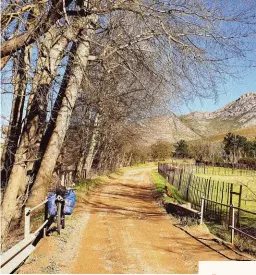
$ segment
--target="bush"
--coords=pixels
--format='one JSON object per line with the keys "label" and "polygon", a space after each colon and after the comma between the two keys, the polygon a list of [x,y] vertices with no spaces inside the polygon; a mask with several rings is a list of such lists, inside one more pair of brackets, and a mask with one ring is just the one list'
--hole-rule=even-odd
{"label": "bush", "polygon": [[157,142],[151,146],[151,155],[153,160],[164,160],[168,158],[170,158],[172,149],[172,145],[168,142],[163,141],[159,141]]}
{"label": "bush", "polygon": [[238,160],[238,163],[247,165],[247,167],[254,169],[256,169],[256,158],[250,158],[246,157],[248,158],[244,157],[246,158],[242,158]]}

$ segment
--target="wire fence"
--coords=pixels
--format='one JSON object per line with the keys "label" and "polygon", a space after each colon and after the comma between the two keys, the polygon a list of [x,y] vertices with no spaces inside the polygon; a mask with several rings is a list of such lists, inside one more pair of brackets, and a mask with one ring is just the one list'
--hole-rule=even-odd
{"label": "wire fence", "polygon": [[233,166],[229,163],[220,163],[216,164],[208,163],[210,164],[202,163],[197,163],[193,164],[191,163],[183,164],[173,161],[172,160],[171,165],[174,167],[178,167],[197,174],[211,175],[230,176],[256,176],[256,170],[251,167],[241,164],[236,164]]}
{"label": "wire fence", "polygon": [[[192,208],[200,211],[202,201],[202,197],[206,198],[204,208],[204,214],[207,221],[215,225],[219,225],[224,234],[230,234],[231,214],[230,206],[233,205],[235,208],[234,220],[236,229],[247,233],[251,236],[256,237],[256,214],[254,211],[250,211],[241,208],[243,189],[243,185],[214,180],[210,178],[205,178],[197,176],[193,173],[193,169],[188,171],[180,167],[171,166],[173,165],[158,163],[158,171],[167,181],[178,189],[183,199],[191,203]],[[251,201],[254,205],[256,210],[256,201]],[[237,240],[241,234],[237,231]],[[254,243],[256,253],[256,242],[255,245]],[[255,242],[255,240],[251,240],[250,241]]]}

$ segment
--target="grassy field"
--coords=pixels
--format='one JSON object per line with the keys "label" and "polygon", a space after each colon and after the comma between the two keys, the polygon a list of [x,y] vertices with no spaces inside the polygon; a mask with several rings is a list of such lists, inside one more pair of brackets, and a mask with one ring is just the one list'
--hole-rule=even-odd
{"label": "grassy field", "polygon": [[[212,174],[208,173],[209,174],[199,173],[194,174],[199,177],[206,178],[210,178],[215,181],[231,183],[235,184],[234,185],[234,191],[238,191],[239,189],[239,185],[243,185],[242,194],[242,198],[241,207],[251,211],[255,211],[256,213],[256,175],[254,176],[247,176],[219,175]],[[235,205],[238,201],[234,201]],[[227,168],[221,168],[224,169],[229,169]]]}
{"label": "grassy field", "polygon": [[[210,178],[215,181],[222,183],[222,182],[233,183],[234,185],[234,191],[239,191],[239,186],[242,185],[242,193],[241,208],[256,213],[256,175],[252,176],[244,176],[235,175],[224,175],[229,173],[223,170],[229,168],[222,168],[221,175],[211,174],[209,169],[207,174],[201,173],[196,173],[195,175],[202,178]],[[250,234],[255,235],[256,227],[256,215],[241,211],[240,214],[240,226]],[[235,238],[235,243],[238,248],[243,251],[256,255],[256,242],[251,239],[247,238],[246,236],[240,237],[236,233]],[[215,234],[225,240],[229,240],[230,234],[228,230],[224,230],[222,226],[214,223],[209,222],[207,225],[212,233]],[[238,203],[238,196],[233,196],[233,203],[236,207]]]}
{"label": "grassy field", "polygon": [[[230,185],[226,183],[233,183],[233,191],[238,192],[241,183],[242,187],[242,195],[241,208],[256,213],[256,176],[250,176],[218,175],[210,173],[211,169],[209,169],[208,174],[200,173],[195,173],[194,176],[192,185],[190,185],[190,175],[191,169],[186,171],[188,172],[183,173],[180,192],[186,197],[188,185],[189,187],[189,194],[188,201],[199,206],[196,197],[200,197],[204,194],[211,200],[221,202],[229,205],[230,201],[229,195]],[[230,229],[228,228],[229,222],[229,207],[222,206],[221,208],[219,204],[209,203],[206,202],[207,210],[204,221],[211,232],[226,241],[230,241]],[[255,236],[256,228],[256,215],[248,213],[244,211],[240,210],[240,224],[237,223],[238,210],[235,210],[235,226],[237,226],[248,234]],[[256,255],[256,241],[249,238],[244,235],[239,236],[236,231],[235,238],[235,245],[241,250]],[[238,196],[233,194],[233,205],[238,206]],[[175,173],[175,182],[179,181],[180,177],[180,173]],[[208,195],[208,188],[210,185],[209,192],[209,198]],[[208,183],[211,178],[211,184]],[[224,188],[223,192],[219,191]]]}
{"label": "grassy field", "polygon": [[220,167],[208,166],[198,166],[194,167],[195,172],[200,174],[213,175],[232,176],[256,176],[256,171],[254,170],[236,169]]}

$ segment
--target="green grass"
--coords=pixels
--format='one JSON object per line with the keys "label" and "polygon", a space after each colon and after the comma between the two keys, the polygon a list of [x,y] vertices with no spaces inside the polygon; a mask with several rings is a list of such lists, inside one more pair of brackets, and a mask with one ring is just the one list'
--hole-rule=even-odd
{"label": "green grass", "polygon": [[[256,213],[256,176],[249,176],[217,175],[208,173],[206,174],[198,173],[195,175],[203,178],[207,178],[211,177],[211,179],[222,184],[223,182],[232,183],[234,184],[233,191],[238,192],[241,184],[242,186],[242,193],[241,208],[252,212]],[[256,215],[242,211],[240,213],[240,223],[242,228],[246,228],[252,230],[256,227]],[[238,201],[239,197],[237,195],[233,195],[233,205],[238,206]],[[227,191],[224,194],[223,202],[227,204]],[[216,190],[213,190],[212,194],[212,198],[216,198]],[[220,197],[217,197],[218,201],[220,201]],[[229,168],[221,168],[224,170]],[[221,230],[218,229],[222,235]],[[217,199],[212,199],[215,200]]]}
{"label": "green grass", "polygon": [[[234,182],[234,191],[238,191],[238,184],[243,184],[243,199],[247,195],[253,193],[248,189],[249,187],[256,192],[256,186],[255,177],[237,176],[223,176],[213,175],[197,174],[195,175],[204,178],[211,178],[216,181],[220,181],[221,185],[223,181],[226,182]],[[177,188],[173,186],[168,183],[166,183],[165,178],[158,174],[155,169],[152,173],[152,177],[154,182],[156,186],[156,190],[162,195],[165,191],[165,186],[169,187],[168,188],[168,192],[169,196],[165,198],[165,202],[172,202],[185,203],[181,196]],[[237,235],[237,232],[235,235],[235,244],[240,250],[251,254],[256,256],[256,243],[255,241],[244,236],[242,237]],[[217,236],[226,241],[230,242],[230,230],[227,229],[227,227],[221,224],[217,224],[206,219],[205,222],[211,233]],[[246,213],[241,210],[240,217],[240,224],[243,230],[246,229],[248,234],[252,234],[251,231],[255,230],[256,224],[256,216],[251,214]],[[242,201],[241,207],[250,211],[255,211],[255,202],[247,202],[245,206],[245,201]],[[216,189],[212,191],[213,193],[212,199],[215,200],[217,190]],[[237,201],[234,199],[239,196],[234,196],[233,204],[237,205]],[[198,184],[198,188],[204,189],[203,185]],[[224,197],[223,203],[226,203],[225,199],[228,197]],[[225,214],[223,211],[223,215]]]}
{"label": "green grass", "polygon": [[[234,191],[239,192],[239,186],[242,185],[242,193],[241,208],[256,213],[256,176],[236,175],[232,175],[232,169],[228,168],[222,168],[219,170],[221,175],[215,174],[213,169],[209,168],[207,174],[201,173],[197,173],[194,175],[204,178],[210,178],[220,184],[224,182],[230,183],[234,184]],[[239,237],[236,232],[235,237],[235,245],[242,251],[247,252],[251,254],[256,255],[256,241],[253,240],[243,235]],[[255,215],[242,211],[240,213],[240,221],[241,229],[247,231],[247,233],[252,234],[255,232],[256,224],[256,215]],[[212,233],[225,240],[230,242],[230,231],[226,229],[221,225],[215,224],[211,222],[206,222],[207,225]],[[238,196],[233,195],[233,204],[238,207]],[[227,194],[225,191],[224,201],[226,204]],[[215,197],[217,191],[213,190],[213,197]],[[239,170],[235,172],[239,175]],[[224,170],[227,169],[227,171]]]}
{"label": "green grass", "polygon": [[160,175],[157,171],[158,170],[152,170],[151,174],[152,176],[153,181],[156,187],[156,191],[159,195],[163,195],[165,192],[165,186],[167,186],[168,192],[168,196],[164,198],[164,201],[167,202],[174,202],[183,203],[185,202],[182,198],[177,188],[170,184],[166,182],[165,178]]}
{"label": "green grass", "polygon": [[99,184],[102,184],[104,182],[104,178],[102,177],[96,177],[98,178],[90,179],[85,179],[81,180],[76,184],[76,188],[75,188],[77,193],[88,193],[88,192]]}
{"label": "green grass", "polygon": [[160,194],[161,195],[163,195],[165,191],[165,186],[166,182],[164,178],[165,177],[163,177],[155,170],[151,172],[152,178],[154,183],[156,187],[156,192]]}
{"label": "green grass", "polygon": [[[220,175],[210,174],[196,173],[195,175],[203,178],[207,178],[211,177],[211,179],[215,181],[219,181],[220,183],[225,182],[234,184],[234,191],[239,191],[239,185],[242,185],[242,198],[241,207],[247,210],[252,211],[256,211],[256,175],[254,176],[246,176]],[[234,204],[237,205],[238,200],[238,196],[234,196]],[[224,169],[229,169],[227,168],[221,168]],[[224,202],[225,200],[227,198],[224,198]]]}

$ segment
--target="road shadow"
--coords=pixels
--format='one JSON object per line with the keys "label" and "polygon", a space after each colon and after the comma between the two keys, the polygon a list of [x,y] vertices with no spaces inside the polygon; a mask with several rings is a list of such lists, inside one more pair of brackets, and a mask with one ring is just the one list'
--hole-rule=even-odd
{"label": "road shadow", "polygon": [[[202,244],[206,247],[219,254],[226,258],[226,259],[236,261],[249,261],[253,260],[249,258],[235,250],[230,247],[223,242],[220,243],[220,242],[221,241],[216,238],[205,238],[199,237],[194,234],[193,234],[187,230],[179,224],[174,224],[175,227],[178,228],[194,239],[198,242]],[[231,251],[232,254],[236,254],[233,256],[227,255],[227,252],[229,255]],[[236,255],[240,257],[238,257],[234,256]]]}
{"label": "road shadow", "polygon": [[81,210],[85,207],[89,207],[90,213],[94,214],[96,213],[100,213],[117,214],[119,218],[122,216],[125,218],[152,219],[166,215],[159,207],[156,203],[154,199],[154,187],[147,185],[140,185],[116,183],[109,183],[104,186],[100,186],[94,190],[91,191],[89,196],[80,198],[79,202],[80,206],[77,206],[77,210],[81,209]]}

